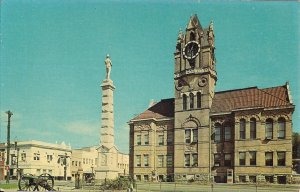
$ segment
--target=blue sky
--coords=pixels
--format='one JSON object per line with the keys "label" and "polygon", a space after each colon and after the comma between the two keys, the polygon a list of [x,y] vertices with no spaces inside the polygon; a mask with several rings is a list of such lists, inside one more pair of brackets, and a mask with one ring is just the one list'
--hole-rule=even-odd
{"label": "blue sky", "polygon": [[282,85],[289,80],[296,109],[293,116],[294,130],[300,132],[299,93],[300,49],[299,45],[300,23],[298,2],[233,2],[229,3],[195,2],[181,3],[177,1],[156,2],[152,1],[141,2],[135,1],[126,2],[116,1],[107,2],[92,0],[85,1],[81,0],[70,1],[64,0],[25,1],[5,0],[1,2],[1,55],[0,78],[0,141],[4,142],[6,138],[7,117],[5,111],[10,110],[14,113],[12,117],[11,132],[12,139],[25,140],[32,139],[55,143],[63,141],[75,148],[98,144],[101,112],[101,83],[105,76],[104,58],[108,52],[111,56],[113,64],[111,77],[116,87],[114,98],[116,143],[122,151],[128,152],[128,129],[127,122],[137,114],[146,110],[151,99],[158,101],[164,98],[170,98],[174,96],[173,81],[173,54],[179,29],[184,29],[191,15],[196,13],[203,27],[208,27],[210,20],[214,22],[218,79],[216,90],[218,91],[256,86],[262,88]]}

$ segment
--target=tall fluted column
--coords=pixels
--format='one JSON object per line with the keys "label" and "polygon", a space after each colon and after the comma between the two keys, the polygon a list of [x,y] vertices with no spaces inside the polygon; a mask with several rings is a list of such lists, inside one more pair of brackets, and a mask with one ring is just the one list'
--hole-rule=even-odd
{"label": "tall fluted column", "polygon": [[101,85],[102,89],[102,115],[101,120],[102,120],[100,132],[100,143],[108,148],[110,148],[114,146],[114,119],[113,100],[113,94],[115,87],[113,84],[113,81],[109,79],[105,79]]}

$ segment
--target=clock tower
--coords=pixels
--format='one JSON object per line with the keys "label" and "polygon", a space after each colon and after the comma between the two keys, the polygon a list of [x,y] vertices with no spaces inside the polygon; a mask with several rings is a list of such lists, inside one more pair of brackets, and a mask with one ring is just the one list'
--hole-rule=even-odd
{"label": "clock tower", "polygon": [[215,91],[215,85],[217,80],[217,76],[215,68],[214,37],[213,22],[207,28],[203,28],[198,20],[197,15],[192,15],[188,23],[185,32],[179,31],[176,47],[174,55],[175,63],[174,81],[175,87],[175,101],[174,134],[174,166],[175,180],[188,180],[195,176],[202,180],[209,180],[211,159],[210,144],[211,129],[210,120],[210,111]]}

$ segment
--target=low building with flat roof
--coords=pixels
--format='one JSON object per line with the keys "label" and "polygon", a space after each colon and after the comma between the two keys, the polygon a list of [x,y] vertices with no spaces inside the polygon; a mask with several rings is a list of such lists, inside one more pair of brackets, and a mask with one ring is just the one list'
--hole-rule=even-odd
{"label": "low building with flat roof", "polygon": [[[26,174],[26,173],[38,176],[45,173],[52,175],[56,179],[60,180],[67,179],[71,179],[71,166],[70,162],[71,152],[71,146],[67,145],[63,142],[60,144],[54,144],[41,141],[32,140],[30,141],[18,141],[16,144],[12,142],[10,149],[10,160],[9,165],[10,175],[13,179],[17,177],[17,168],[20,174]],[[1,154],[3,160],[6,162],[6,155],[7,145],[3,143],[0,147],[0,151],[4,151]],[[0,164],[0,177],[2,173],[6,177],[6,171],[3,172],[3,165]]]}

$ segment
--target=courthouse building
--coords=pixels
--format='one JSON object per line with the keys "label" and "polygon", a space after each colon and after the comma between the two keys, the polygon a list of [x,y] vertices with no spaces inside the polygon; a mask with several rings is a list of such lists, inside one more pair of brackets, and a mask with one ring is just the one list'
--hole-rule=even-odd
{"label": "courthouse building", "polygon": [[263,182],[286,183],[290,181],[292,172],[292,115],[294,107],[288,83],[274,87],[266,88],[251,87],[225,91],[215,92],[215,88],[217,80],[213,22],[206,28],[202,27],[196,15],[190,18],[184,34],[180,30],[175,48],[174,59],[174,98],[163,99],[129,121],[130,129],[130,161],[129,168],[130,174],[138,180],[147,181],[155,181],[160,180],[164,181],[231,182]]}

